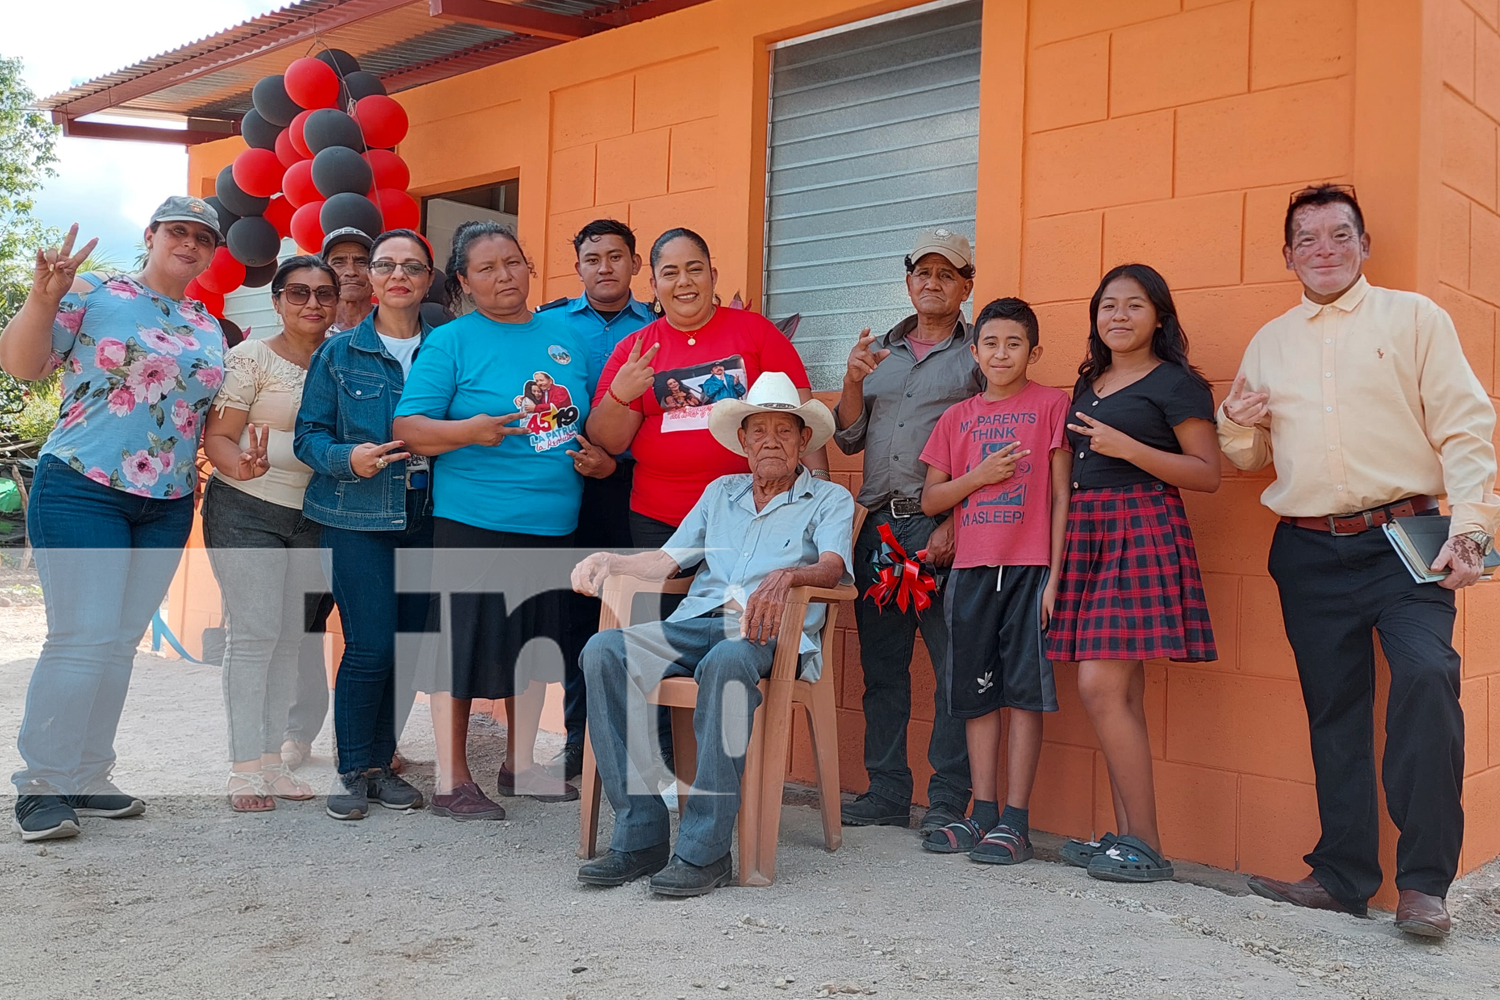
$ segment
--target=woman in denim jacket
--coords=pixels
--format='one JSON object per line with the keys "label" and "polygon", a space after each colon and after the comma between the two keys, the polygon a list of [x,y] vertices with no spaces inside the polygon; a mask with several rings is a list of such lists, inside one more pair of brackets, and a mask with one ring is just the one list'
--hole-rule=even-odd
{"label": "woman in denim jacket", "polygon": [[322,546],[327,552],[331,587],[343,626],[345,645],[334,690],[334,719],[340,780],[328,798],[327,813],[335,819],[362,819],[374,800],[392,809],[421,808],[422,794],[389,768],[396,748],[398,706],[410,707],[411,695],[396,679],[396,633],[425,630],[430,595],[395,591],[396,550],[432,547],[430,472],[425,459],[413,457],[390,435],[394,414],[416,351],[431,328],[420,316],[420,307],[432,281],[433,259],[429,244],[418,233],[402,229],[382,233],[371,248],[371,280],[377,307],[356,328],[328,339],[312,356],[297,421],[294,452],[314,472],[304,495],[304,516],[323,525]]}

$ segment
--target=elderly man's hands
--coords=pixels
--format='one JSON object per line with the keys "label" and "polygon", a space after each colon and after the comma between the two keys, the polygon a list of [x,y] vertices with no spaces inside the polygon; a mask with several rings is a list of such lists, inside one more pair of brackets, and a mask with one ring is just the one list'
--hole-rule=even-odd
{"label": "elderly man's hands", "polygon": [[777,638],[782,614],[788,594],[792,586],[793,570],[779,569],[768,573],[746,602],[740,625],[741,636],[749,641],[764,645]]}
{"label": "elderly man's hands", "polygon": [[1456,590],[1470,586],[1478,581],[1483,571],[1484,560],[1478,544],[1473,539],[1460,535],[1449,539],[1440,551],[1431,568],[1434,573],[1447,569],[1448,573],[1438,584],[1445,589]]}
{"label": "elderly man's hands", "polygon": [[571,575],[571,584],[576,593],[592,597],[599,596],[603,583],[610,574],[610,565],[611,553],[597,552],[588,556],[575,566]]}

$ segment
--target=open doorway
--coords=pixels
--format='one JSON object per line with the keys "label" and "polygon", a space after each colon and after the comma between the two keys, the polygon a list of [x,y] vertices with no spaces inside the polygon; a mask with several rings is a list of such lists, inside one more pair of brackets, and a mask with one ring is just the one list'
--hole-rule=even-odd
{"label": "open doorway", "polygon": [[432,245],[438,267],[446,269],[450,253],[453,233],[463,222],[482,219],[496,221],[515,229],[518,219],[519,180],[512,179],[493,184],[433,195],[423,199],[423,233]]}

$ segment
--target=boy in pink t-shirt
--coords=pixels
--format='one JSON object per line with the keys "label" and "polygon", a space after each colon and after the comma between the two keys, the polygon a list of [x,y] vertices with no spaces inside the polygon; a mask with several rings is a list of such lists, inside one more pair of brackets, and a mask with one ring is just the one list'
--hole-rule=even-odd
{"label": "boy in pink t-shirt", "polygon": [[[1028,805],[1042,744],[1042,713],[1058,710],[1052,667],[1044,653],[1045,630],[1055,600],[1062,561],[1070,492],[1071,457],[1064,434],[1071,399],[1065,392],[1029,381],[1026,371],[1041,358],[1037,317],[1027,303],[1013,297],[990,302],[978,315],[971,349],[989,385],[982,393],[945,411],[920,457],[929,466],[922,494],[923,511],[932,517],[949,510],[955,518],[955,560],[945,589],[944,612],[950,635],[947,670],[948,711],[965,721],[974,799],[971,815],[931,833],[922,846],[937,853],[965,853],[981,863],[1015,864],[1034,857],[1029,835]],[[1003,814],[998,807],[997,779],[1002,707],[1011,709],[1007,764],[1007,800]]]}

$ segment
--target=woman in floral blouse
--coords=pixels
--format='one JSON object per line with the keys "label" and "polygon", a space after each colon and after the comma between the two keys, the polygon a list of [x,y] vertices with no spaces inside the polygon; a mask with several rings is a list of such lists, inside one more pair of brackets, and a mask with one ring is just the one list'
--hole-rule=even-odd
{"label": "woman in floral blouse", "polygon": [[144,801],[122,793],[108,780],[115,760],[113,742],[131,673],[136,646],[167,590],[192,526],[197,453],[205,415],[223,377],[224,342],[220,326],[201,303],[186,297],[186,285],[206,269],[222,237],[215,209],[198,198],[172,197],[156,210],[145,233],[147,261],[139,274],[76,274],[96,241],[73,253],[76,225],[60,249],[38,251],[32,290],[0,337],[0,367],[19,379],[38,380],[60,369],[62,402],[57,423],[43,448],[31,492],[27,523],[46,603],[49,634],[31,678],[18,746],[25,767],[12,777],[17,786],[16,825],[24,841],[77,836],[80,815],[119,818],[144,812]]}

